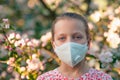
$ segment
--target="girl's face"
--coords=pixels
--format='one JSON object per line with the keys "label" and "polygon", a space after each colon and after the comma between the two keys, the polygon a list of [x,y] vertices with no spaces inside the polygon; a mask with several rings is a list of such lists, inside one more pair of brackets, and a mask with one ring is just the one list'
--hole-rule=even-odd
{"label": "girl's face", "polygon": [[53,47],[62,45],[63,44],[69,42],[75,42],[80,44],[84,44],[88,42],[87,39],[86,32],[85,31],[85,27],[83,23],[79,20],[75,19],[63,19],[58,21],[57,21],[54,26],[54,36]]}

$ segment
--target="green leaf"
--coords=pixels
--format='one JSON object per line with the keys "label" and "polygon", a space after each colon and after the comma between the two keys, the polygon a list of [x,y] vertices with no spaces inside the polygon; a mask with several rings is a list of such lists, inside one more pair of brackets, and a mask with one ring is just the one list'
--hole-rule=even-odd
{"label": "green leaf", "polygon": [[15,30],[15,27],[11,25],[10,24],[10,29],[13,30]]}
{"label": "green leaf", "polygon": [[90,54],[87,54],[87,58],[88,57],[96,59],[96,57]]}
{"label": "green leaf", "polygon": [[8,52],[8,54],[11,58],[12,56],[12,52]]}

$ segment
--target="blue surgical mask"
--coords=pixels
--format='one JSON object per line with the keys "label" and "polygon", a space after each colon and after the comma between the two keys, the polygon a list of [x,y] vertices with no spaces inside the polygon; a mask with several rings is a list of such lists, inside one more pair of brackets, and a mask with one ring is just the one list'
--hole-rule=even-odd
{"label": "blue surgical mask", "polygon": [[61,61],[62,61],[72,67],[73,67],[83,60],[84,59],[86,54],[88,50],[88,48],[87,44],[81,44],[73,42],[66,42],[68,43],[64,43],[64,44],[60,46],[56,46],[54,50]]}

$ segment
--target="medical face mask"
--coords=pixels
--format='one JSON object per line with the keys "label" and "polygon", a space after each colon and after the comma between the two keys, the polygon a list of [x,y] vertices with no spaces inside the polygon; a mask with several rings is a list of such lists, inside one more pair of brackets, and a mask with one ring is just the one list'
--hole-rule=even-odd
{"label": "medical face mask", "polygon": [[80,44],[72,42],[67,42],[69,43],[66,43],[60,46],[56,46],[54,50],[61,61],[62,61],[72,67],[73,67],[83,60],[85,57],[87,50],[88,52],[88,48],[87,44]]}

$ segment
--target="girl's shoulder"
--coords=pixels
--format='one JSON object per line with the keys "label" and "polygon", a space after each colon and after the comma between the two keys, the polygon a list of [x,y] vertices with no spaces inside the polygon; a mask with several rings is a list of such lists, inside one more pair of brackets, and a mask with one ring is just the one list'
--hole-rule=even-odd
{"label": "girl's shoulder", "polygon": [[112,77],[106,73],[100,70],[95,69],[91,68],[88,73],[86,73],[82,76],[80,77],[84,78],[88,78],[89,79],[90,78],[91,80],[91,78],[95,80],[112,80]]}
{"label": "girl's shoulder", "polygon": [[37,80],[45,80],[52,79],[56,77],[58,73],[57,69],[56,69],[49,71],[39,76],[38,76]]}

